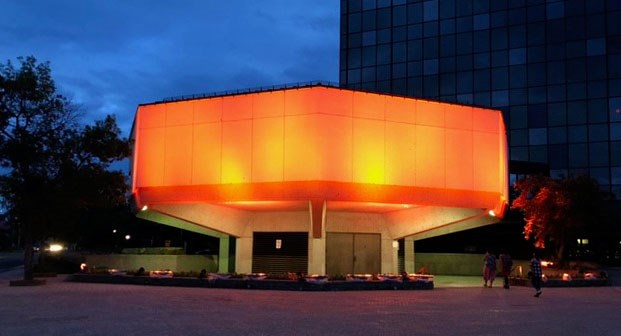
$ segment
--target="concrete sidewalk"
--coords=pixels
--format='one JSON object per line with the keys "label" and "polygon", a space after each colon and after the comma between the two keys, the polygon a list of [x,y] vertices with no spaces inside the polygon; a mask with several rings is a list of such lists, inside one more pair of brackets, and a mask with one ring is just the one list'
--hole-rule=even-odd
{"label": "concrete sidewalk", "polygon": [[424,291],[376,291],[312,292],[245,290],[95,284],[64,282],[65,277],[48,278],[47,285],[35,287],[8,287],[8,281],[18,279],[22,273],[20,268],[0,273],[0,335],[240,335],[543,335],[619,335],[621,324],[618,315],[621,304],[621,287],[557,288],[545,288],[542,297],[534,298],[532,288],[514,287],[509,290],[499,288],[481,288],[478,277],[466,277],[472,281],[469,287],[457,286],[457,279],[440,279],[436,289]]}

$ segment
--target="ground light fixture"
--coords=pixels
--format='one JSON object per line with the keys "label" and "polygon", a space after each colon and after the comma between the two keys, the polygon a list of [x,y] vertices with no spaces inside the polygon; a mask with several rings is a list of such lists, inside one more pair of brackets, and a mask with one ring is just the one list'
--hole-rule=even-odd
{"label": "ground light fixture", "polygon": [[49,249],[50,252],[55,252],[62,251],[64,249],[63,245],[59,244],[50,244]]}

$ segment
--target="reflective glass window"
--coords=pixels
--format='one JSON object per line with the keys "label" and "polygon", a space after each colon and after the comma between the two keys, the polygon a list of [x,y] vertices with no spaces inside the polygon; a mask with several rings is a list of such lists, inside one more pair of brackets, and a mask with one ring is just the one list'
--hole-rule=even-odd
{"label": "reflective glass window", "polygon": [[509,64],[512,65],[525,64],[526,62],[526,48],[516,48],[518,49],[513,49],[509,50]]}
{"label": "reflective glass window", "polygon": [[438,45],[439,45],[438,38],[428,38],[423,40],[423,56],[425,59],[432,58],[437,58],[439,54]]}
{"label": "reflective glass window", "polygon": [[391,8],[384,8],[377,10],[377,19],[376,24],[378,29],[383,29],[391,27],[392,22],[391,17],[392,19],[391,12]]}
{"label": "reflective glass window", "polygon": [[455,31],[455,20],[453,19],[448,19],[440,21],[440,34],[444,35],[449,34],[453,34]]}
{"label": "reflective glass window", "polygon": [[524,65],[520,65],[518,66],[513,66],[509,67],[510,83],[510,87],[513,88],[518,88],[525,87],[527,83],[527,67]]}
{"label": "reflective glass window", "polygon": [[473,6],[473,1],[463,1],[459,0],[457,1],[456,2],[456,15],[459,16],[467,16],[472,14]]}
{"label": "reflective glass window", "polygon": [[492,88],[495,89],[506,89],[510,86],[508,85],[509,81],[509,77],[508,68],[506,67],[501,67],[497,68],[493,68],[491,74]]}
{"label": "reflective glass window", "polygon": [[461,54],[472,53],[473,48],[472,33],[462,33],[456,35],[456,52],[457,54]]}
{"label": "reflective glass window", "polygon": [[520,105],[527,104],[528,102],[528,93],[526,89],[518,88],[512,88],[509,92],[510,105]]}
{"label": "reflective glass window", "polygon": [[587,95],[586,92],[587,91],[585,83],[572,83],[567,85],[567,94],[568,100],[572,100],[585,99]]}
{"label": "reflective glass window", "polygon": [[407,69],[408,73],[408,77],[417,77],[421,75],[422,75],[422,61],[417,61],[415,62],[408,62]]}
{"label": "reflective glass window", "polygon": [[351,33],[360,32],[362,27],[362,22],[360,13],[349,14],[348,27],[348,31]]}
{"label": "reflective glass window", "polygon": [[482,31],[477,31],[473,33],[473,51],[478,53],[481,52],[488,52],[490,49],[490,37],[489,39],[490,34],[489,30],[480,30]]}
{"label": "reflective glass window", "polygon": [[362,50],[362,62],[363,66],[372,66],[376,65],[376,47],[374,46],[370,46],[368,47],[363,47]]}
{"label": "reflective glass window", "polygon": [[561,61],[551,62],[547,63],[547,84],[559,84],[565,82],[565,63]]}
{"label": "reflective glass window", "polygon": [[492,67],[508,66],[508,53],[507,49],[502,51],[498,51],[492,52],[491,57],[492,55],[492,61],[491,63]]}
{"label": "reflective glass window", "polygon": [[453,73],[448,73],[440,75],[440,94],[443,95],[451,95],[455,94],[455,74]]}
{"label": "reflective glass window", "polygon": [[381,65],[383,66],[378,66],[376,69],[376,79],[379,81],[387,80],[390,79],[391,75],[391,69],[390,65]]}
{"label": "reflective glass window", "polygon": [[365,67],[367,68],[362,68],[362,82],[366,82],[375,81],[376,79],[376,68],[374,67]]}
{"label": "reflective glass window", "polygon": [[544,63],[538,63],[536,64],[528,64],[528,85],[533,86],[546,85],[546,71]]}
{"label": "reflective glass window", "polygon": [[392,59],[393,63],[405,62],[407,59],[406,55],[407,57],[406,49],[407,51],[407,46],[405,42],[402,42],[398,43],[394,43],[392,46],[393,50],[392,51]]}
{"label": "reflective glass window", "polygon": [[555,2],[553,3],[548,3],[546,7],[546,14],[548,20],[556,19],[564,17],[564,3],[562,2]]}
{"label": "reflective glass window", "polygon": [[490,62],[490,54],[488,53],[477,53],[479,54],[474,54],[473,59],[473,63],[474,69],[484,69],[489,68]]}
{"label": "reflective glass window", "polygon": [[440,56],[443,57],[450,56],[454,56],[456,53],[456,48],[455,35],[444,35],[440,40]]}
{"label": "reflective glass window", "polygon": [[609,124],[610,130],[610,140],[621,140],[621,123],[611,123]]}
{"label": "reflective glass window", "polygon": [[590,142],[589,145],[589,161],[591,166],[605,166],[609,164],[608,147],[608,142]]}
{"label": "reflective glass window", "polygon": [[478,70],[474,71],[474,90],[477,91],[489,91],[491,86],[490,74],[490,70],[488,69],[484,69],[482,70]]}
{"label": "reflective glass window", "polygon": [[364,10],[375,9],[376,7],[376,0],[363,0],[362,3],[362,9]]}
{"label": "reflective glass window", "polygon": [[528,95],[529,103],[532,104],[538,104],[545,103],[547,100],[547,89],[544,85],[540,87],[529,87],[528,90]]}
{"label": "reflective glass window", "polygon": [[[573,40],[584,39],[586,36],[586,31],[585,26],[586,22],[584,17],[573,17],[567,19],[566,32],[566,36],[568,40]],[[579,2],[583,3],[582,1]]]}
{"label": "reflective glass window", "polygon": [[591,168],[589,172],[589,175],[594,179],[595,179],[600,187],[600,190],[607,190],[606,186],[610,184],[610,181],[609,168],[607,167],[603,168]]}
{"label": "reflective glass window", "polygon": [[467,71],[463,72],[459,72],[458,71],[456,80],[457,88],[457,92],[460,93],[470,93],[474,90],[472,90],[473,75],[472,71]]}
{"label": "reflective glass window", "polygon": [[488,29],[490,25],[490,19],[489,14],[485,13],[486,14],[479,14],[474,16],[473,19],[473,29],[476,30]]}
{"label": "reflective glass window", "polygon": [[420,3],[413,3],[407,5],[407,20],[409,24],[418,23],[422,22],[422,4]]}
{"label": "reflective glass window", "polygon": [[403,78],[407,76],[407,67],[406,63],[394,63],[392,66],[392,77],[395,78]]}
{"label": "reflective glass window", "polygon": [[440,67],[439,71],[443,73],[454,72],[456,68],[455,67],[455,58],[453,57],[444,57],[446,58],[441,58],[439,62],[439,67]]}
{"label": "reflective glass window", "polygon": [[394,26],[398,26],[407,24],[407,9],[405,5],[400,5],[402,6],[394,6],[393,9],[393,13],[392,22]]}
{"label": "reflective glass window", "polygon": [[[550,61],[561,61],[566,59],[565,54],[566,49],[564,45],[565,44],[550,44],[545,47],[539,47],[544,51],[540,54],[542,54],[547,51],[547,60]],[[529,52],[529,62],[531,59],[531,55]],[[542,58],[544,57],[540,57],[538,58]]]}
{"label": "reflective glass window", "polygon": [[510,144],[512,147],[515,146],[527,146],[529,142],[529,133],[527,129],[521,129],[517,130],[512,130],[510,133]]}
{"label": "reflective glass window", "polygon": [[621,165],[621,141],[614,141],[610,143],[611,149],[611,164],[614,165]]}
{"label": "reflective glass window", "polygon": [[586,63],[584,58],[580,59],[573,59],[567,61],[567,69],[566,73],[567,77],[567,80],[571,82],[576,81],[586,81]]}
{"label": "reflective glass window", "polygon": [[421,38],[423,34],[422,30],[423,32],[422,24],[416,24],[412,25],[409,25],[407,29],[408,38],[409,40]]}
{"label": "reflective glass window", "polygon": [[457,56],[456,59],[456,70],[459,71],[471,70],[473,68],[472,64],[473,60],[472,54],[466,54],[468,55]]}
{"label": "reflective glass window", "polygon": [[587,120],[586,116],[587,114],[587,105],[586,101],[572,101],[568,102],[567,106],[568,118],[568,124],[572,125],[575,124],[585,124]]}
{"label": "reflective glass window", "polygon": [[372,31],[376,29],[376,12],[374,11],[364,11],[362,15],[362,22],[363,28],[362,30],[366,32],[368,31]]}
{"label": "reflective glass window", "polygon": [[533,104],[528,106],[528,128],[536,128],[547,127],[547,116],[546,105],[542,104]]}
{"label": "reflective glass window", "polygon": [[604,123],[608,122],[608,116],[607,99],[593,99],[588,101],[588,119],[589,123]]}
{"label": "reflective glass window", "polygon": [[441,19],[448,18],[453,18],[455,15],[455,1],[461,1],[459,0],[443,0],[438,4],[440,5],[439,10],[439,14]]}
{"label": "reflective glass window", "polygon": [[348,55],[348,66],[349,68],[353,68],[360,67],[361,65],[361,49],[359,48],[353,48],[355,49],[350,49]]}
{"label": "reflective glass window", "polygon": [[529,130],[529,144],[532,145],[542,145],[547,144],[547,128],[532,128],[530,129]]}
{"label": "reflective glass window", "polygon": [[528,127],[528,116],[527,107],[522,105],[523,106],[510,106],[510,125],[511,129],[515,129],[524,128]]}
{"label": "reflective glass window", "polygon": [[503,28],[499,28],[491,31],[491,49],[494,50],[498,50],[507,49],[508,47],[508,42],[507,29]]}
{"label": "reflective glass window", "polygon": [[[391,6],[391,0],[377,0],[377,7],[380,8],[387,7]],[[395,0],[396,3],[397,0]]]}
{"label": "reflective glass window", "polygon": [[434,97],[438,96],[439,90],[438,86],[439,82],[439,80],[438,76],[426,76],[423,78],[424,88],[424,93],[425,97]]}
{"label": "reflective glass window", "polygon": [[491,95],[489,91],[479,91],[474,94],[474,104],[477,105],[484,106],[488,106],[492,105],[491,100]]}
{"label": "reflective glass window", "polygon": [[561,126],[567,124],[566,119],[566,114],[565,103],[555,103],[553,104],[548,104],[547,110],[548,114],[548,126]]}
{"label": "reflective glass window", "polygon": [[378,30],[376,34],[376,39],[378,44],[381,44],[388,43],[392,42],[392,32],[390,28],[386,29]]}
{"label": "reflective glass window", "polygon": [[588,140],[587,135],[588,135],[587,131],[587,127],[584,125],[579,125],[577,126],[569,126],[568,129],[568,141],[571,143],[578,143],[585,142]]}
{"label": "reflective glass window", "polygon": [[357,12],[361,10],[362,8],[362,4],[360,0],[351,0],[349,1],[348,2],[348,8],[349,12]]}
{"label": "reflective glass window", "polygon": [[587,22],[586,26],[587,30],[587,38],[596,38],[605,36],[606,30],[606,23],[605,15],[601,14],[595,14],[587,16]]}
{"label": "reflective glass window", "polygon": [[511,160],[520,161],[528,161],[528,147],[512,147],[510,153],[510,158]]}
{"label": "reflective glass window", "polygon": [[547,87],[548,100],[549,102],[553,102],[564,101],[566,98],[566,89],[565,85],[551,85]]}
{"label": "reflective glass window", "polygon": [[411,40],[407,42],[408,54],[408,59],[409,61],[414,60],[421,60],[422,58],[422,41],[420,40]]}
{"label": "reflective glass window", "polygon": [[567,131],[566,127],[552,127],[548,129],[549,143],[552,144],[562,144],[567,142]]}
{"label": "reflective glass window", "polygon": [[377,46],[377,64],[387,64],[391,62],[391,48],[390,44],[386,44],[382,45]]}
{"label": "reflective glass window", "polygon": [[437,74],[439,69],[438,64],[438,59],[428,59],[423,61],[423,74],[426,75]]}
{"label": "reflective glass window", "polygon": [[529,160],[532,162],[538,162],[545,163],[548,161],[547,154],[547,146],[530,146],[529,149]]}
{"label": "reflective glass window", "polygon": [[493,28],[506,26],[506,25],[508,21],[508,16],[507,18],[508,12],[506,11],[496,11],[498,12],[493,12],[491,13],[490,22],[491,27]]}
{"label": "reflective glass window", "polygon": [[[607,23],[608,35],[616,35],[621,34],[621,28],[619,24],[620,21],[621,23],[621,11],[610,11],[610,9],[607,13]],[[612,3],[620,3],[617,1],[612,1]]]}
{"label": "reflective glass window", "polygon": [[364,32],[362,35],[362,45],[365,46],[371,46],[376,44],[376,32],[374,31],[367,31],[369,32]]}
{"label": "reflective glass window", "polygon": [[621,120],[621,97],[612,97],[609,99],[609,103],[610,121],[613,122],[620,122]]}
{"label": "reflective glass window", "polygon": [[590,81],[587,86],[588,90],[588,97],[591,98],[603,98],[607,96],[607,88],[606,81]]}
{"label": "reflective glass window", "polygon": [[585,47],[586,45],[584,40],[577,40],[579,41],[575,41],[567,42],[566,47],[566,54],[568,58],[584,57],[586,53],[586,49]]}
{"label": "reflective glass window", "polygon": [[525,47],[527,46],[526,39],[526,28],[523,24],[519,26],[514,26],[509,28],[509,47],[512,48],[520,48]]}
{"label": "reflective glass window", "polygon": [[536,22],[545,20],[545,5],[532,5],[527,7],[527,21],[530,22]]}
{"label": "reflective glass window", "polygon": [[432,0],[428,1],[423,2],[423,17],[424,21],[427,21],[438,20],[438,0]]}
{"label": "reflective glass window", "polygon": [[359,68],[357,69],[352,69],[348,71],[348,82],[352,83],[356,83],[360,82],[361,77],[360,76],[361,72]]}
{"label": "reflective glass window", "polygon": [[606,39],[604,38],[594,38],[596,39],[591,39],[587,40],[587,55],[591,56],[602,55],[606,54]]}
{"label": "reflective glass window", "polygon": [[573,168],[584,167],[588,167],[588,150],[586,144],[569,144],[568,149],[569,149],[568,153],[569,161],[569,167]]}
{"label": "reflective glass window", "polygon": [[527,32],[528,36],[527,42],[528,41],[528,46],[541,45],[545,43],[546,35],[546,28],[545,23],[541,22],[532,23],[528,24]]}
{"label": "reflective glass window", "polygon": [[593,124],[588,126],[589,137],[589,141],[591,142],[596,141],[607,141],[608,139],[609,132],[608,128],[608,124]]}
{"label": "reflective glass window", "polygon": [[437,21],[431,21],[429,22],[425,22],[423,25],[423,36],[426,37],[437,37],[439,28],[439,22]]}
{"label": "reflective glass window", "polygon": [[566,144],[558,144],[549,146],[549,150],[548,154],[549,164],[551,169],[561,169],[566,167],[567,165],[568,149]]}
{"label": "reflective glass window", "polygon": [[509,21],[509,25],[521,25],[525,23],[526,21],[526,8],[522,7],[518,8],[514,8],[509,11],[509,15],[508,17]]}
{"label": "reflective glass window", "polygon": [[606,66],[606,56],[591,56],[587,58],[587,64],[586,66],[588,70],[587,73],[587,78],[590,80],[599,80],[606,79],[607,75]]}

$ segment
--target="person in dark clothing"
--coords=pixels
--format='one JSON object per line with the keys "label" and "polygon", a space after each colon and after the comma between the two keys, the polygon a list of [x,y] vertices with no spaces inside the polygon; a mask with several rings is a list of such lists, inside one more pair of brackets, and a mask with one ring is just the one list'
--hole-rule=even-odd
{"label": "person in dark clothing", "polygon": [[535,297],[539,297],[542,293],[541,289],[542,281],[542,274],[543,276],[541,265],[541,260],[537,257],[536,253],[533,253],[533,257],[530,262],[530,269],[532,285],[536,291]]}
{"label": "person in dark clothing", "polygon": [[502,273],[504,280],[504,286],[505,290],[510,288],[509,278],[512,271],[513,262],[511,256],[505,251],[503,251],[503,252],[499,257],[502,268]]}

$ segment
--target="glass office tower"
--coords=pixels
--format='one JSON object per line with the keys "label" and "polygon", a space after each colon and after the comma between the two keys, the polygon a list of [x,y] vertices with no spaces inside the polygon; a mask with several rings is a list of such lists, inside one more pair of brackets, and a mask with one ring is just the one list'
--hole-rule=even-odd
{"label": "glass office tower", "polygon": [[521,162],[546,164],[552,177],[559,177],[587,173],[596,179],[604,191],[612,192],[621,200],[621,0],[341,0],[340,84],[348,88],[396,94],[492,108],[502,110],[506,121],[510,150],[511,170],[516,173]]}

